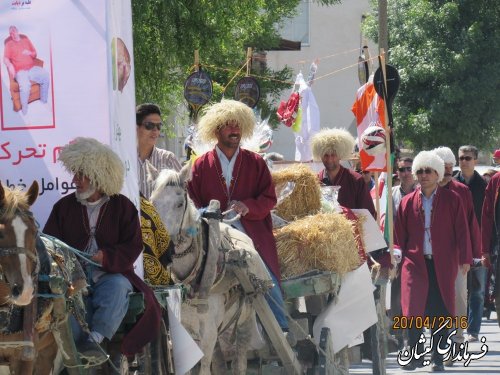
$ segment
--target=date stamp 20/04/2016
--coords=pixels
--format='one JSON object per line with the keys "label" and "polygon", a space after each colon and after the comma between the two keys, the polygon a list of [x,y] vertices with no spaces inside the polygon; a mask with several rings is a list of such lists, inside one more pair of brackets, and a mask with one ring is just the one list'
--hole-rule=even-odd
{"label": "date stamp 20/04/2016", "polygon": [[392,330],[409,329],[435,329],[444,326],[448,329],[455,328],[467,329],[468,325],[467,316],[435,316],[431,317],[427,316],[395,316],[393,319]]}

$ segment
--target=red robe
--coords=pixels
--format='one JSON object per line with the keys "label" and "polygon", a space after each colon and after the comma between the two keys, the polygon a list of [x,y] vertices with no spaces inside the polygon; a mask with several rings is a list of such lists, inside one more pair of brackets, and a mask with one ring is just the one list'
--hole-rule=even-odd
{"label": "red robe", "polygon": [[227,210],[229,201],[235,200],[243,202],[250,211],[241,219],[241,223],[247,234],[252,240],[256,249],[265,263],[273,273],[277,280],[281,279],[275,239],[272,230],[272,221],[270,212],[276,204],[277,200],[274,186],[270,172],[264,160],[256,153],[240,148],[234,167],[229,194],[221,173],[221,164],[215,149],[204,154],[194,162],[192,178],[188,185],[189,195],[197,207],[207,207],[212,199],[220,200],[221,211]]}
{"label": "red robe", "polygon": [[[432,251],[439,290],[450,316],[455,314],[455,281],[459,265],[471,264],[472,258],[470,243],[470,233],[460,197],[454,192],[444,188],[438,187],[433,200],[431,229]],[[424,234],[424,217],[420,187],[404,197],[397,212],[397,218],[395,222],[395,243],[401,247],[403,257],[401,271],[401,302],[403,316],[418,316],[423,317],[427,300],[427,292],[429,287],[427,270],[423,254]]]}
{"label": "red robe", "polygon": [[443,187],[453,191],[457,193],[461,197],[463,206],[469,227],[470,231],[471,246],[473,258],[481,258],[481,234],[478,222],[475,213],[472,194],[470,190],[466,185],[455,180],[451,180],[448,184]]}
{"label": "red robe", "polygon": [[[482,254],[489,255],[493,247],[494,231],[496,230],[495,225],[498,225],[499,218],[495,219],[496,207],[500,202],[500,171],[492,177],[485,190],[485,197],[483,203],[481,223],[482,247]],[[499,283],[498,279],[496,283]]]}
{"label": "red robe", "polygon": [[334,181],[329,181],[328,177],[324,169],[318,173],[318,177],[321,182],[327,185],[341,186],[338,195],[338,202],[341,206],[353,209],[367,209],[375,219],[377,216],[373,202],[367,185],[361,175],[340,165],[340,169],[335,177]]}
{"label": "red robe", "polygon": [[[133,264],[143,249],[143,245],[138,211],[129,199],[120,194],[112,196],[100,209],[96,234],[96,241],[100,250],[103,250],[103,260],[102,267],[105,272],[112,273],[121,273],[130,281],[134,288],[144,294],[146,308],[144,313],[132,329],[128,333],[123,340],[121,350],[123,354],[130,356],[138,352],[149,342],[156,338],[160,328],[161,310],[152,290],[135,273]],[[60,199],[54,206],[45,226],[43,232],[58,238],[75,248],[80,250],[85,248],[90,238],[88,229],[88,219],[86,206],[79,204],[74,193]]]}

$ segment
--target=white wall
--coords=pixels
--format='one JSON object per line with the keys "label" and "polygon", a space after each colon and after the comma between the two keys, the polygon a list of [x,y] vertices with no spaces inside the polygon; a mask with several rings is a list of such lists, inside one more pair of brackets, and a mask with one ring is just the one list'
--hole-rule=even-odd
{"label": "white wall", "polygon": [[[272,69],[280,69],[287,65],[294,69],[293,81],[301,69],[306,79],[308,74],[311,62],[318,58],[319,62],[315,81],[312,88],[321,113],[321,127],[335,127],[348,128],[355,137],[355,120],[351,110],[356,91],[360,87],[356,65],[358,60],[360,43],[360,25],[362,15],[369,12],[369,0],[345,0],[342,4],[330,6],[322,6],[310,2],[310,42],[308,46],[302,46],[301,51],[270,51],[267,55],[268,67]],[[273,145],[269,151],[279,152],[284,155],[286,160],[293,160],[295,153],[294,137],[290,128],[280,125],[279,129],[275,132]],[[376,57],[377,49],[373,43],[369,43],[370,54]],[[291,89],[281,99],[286,100],[291,93]],[[374,69],[379,65],[375,62]]]}

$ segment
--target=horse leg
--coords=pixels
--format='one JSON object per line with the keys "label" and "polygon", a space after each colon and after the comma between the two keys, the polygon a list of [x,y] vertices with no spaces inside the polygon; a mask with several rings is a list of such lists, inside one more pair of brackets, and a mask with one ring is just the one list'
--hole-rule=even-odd
{"label": "horse leg", "polygon": [[225,374],[227,371],[226,363],[221,347],[220,343],[220,339],[216,341],[215,347],[213,353],[212,364],[211,369],[212,367],[212,373],[215,374]]}
{"label": "horse leg", "polygon": [[36,364],[34,372],[35,375],[40,375],[51,374],[54,368],[55,359],[57,355],[58,349],[55,339],[52,333],[47,331],[41,334],[36,349],[38,353],[36,360]]}
{"label": "horse leg", "polygon": [[[245,375],[247,368],[247,354],[251,340],[252,336],[252,330],[255,326],[255,313],[248,310],[252,308],[247,304],[242,308],[248,311],[242,311],[242,315],[239,319],[244,319],[243,321],[239,321],[236,328],[236,349],[234,358],[232,362],[232,375]],[[248,315],[245,319],[244,314]]]}
{"label": "horse leg", "polygon": [[211,365],[214,348],[217,340],[217,326],[213,320],[217,318],[211,315],[211,310],[209,310],[205,317],[201,316],[200,327],[201,339],[200,343],[201,349],[204,354],[200,362],[199,375],[210,375],[211,373],[210,369]]}

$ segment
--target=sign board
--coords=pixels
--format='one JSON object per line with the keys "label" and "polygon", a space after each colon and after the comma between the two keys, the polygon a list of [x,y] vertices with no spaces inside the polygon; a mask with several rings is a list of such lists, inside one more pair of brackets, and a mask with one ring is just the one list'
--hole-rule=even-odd
{"label": "sign board", "polygon": [[[25,1],[1,0],[0,5],[0,52],[1,58],[0,79],[0,181],[7,186],[25,188],[30,186],[34,179],[40,184],[40,196],[32,208],[36,219],[42,228],[55,202],[73,191],[72,177],[57,160],[62,147],[77,137],[92,137],[112,147],[122,159],[126,172],[126,179],[122,192],[138,206],[139,200],[138,186],[135,120],[135,92],[133,74],[132,18],[130,0],[94,0],[84,1],[50,0],[29,0]],[[20,90],[18,80],[22,82],[22,70],[29,71],[29,87],[23,86]],[[33,71],[29,68],[30,62],[19,57],[28,56],[41,62]],[[4,57],[11,59],[17,67],[13,78]],[[16,31],[21,37],[22,45],[11,42],[18,41]],[[25,90],[29,90],[27,100],[23,99]]]}

